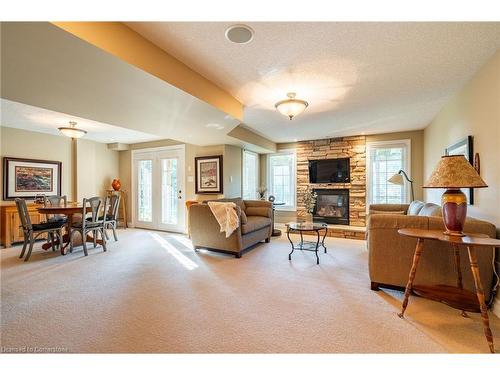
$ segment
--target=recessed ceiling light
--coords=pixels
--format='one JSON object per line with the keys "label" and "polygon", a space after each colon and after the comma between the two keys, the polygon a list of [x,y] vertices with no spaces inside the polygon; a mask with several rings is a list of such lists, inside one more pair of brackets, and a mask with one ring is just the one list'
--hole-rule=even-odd
{"label": "recessed ceiling light", "polygon": [[233,25],[226,29],[225,34],[226,38],[230,41],[237,44],[244,44],[248,43],[253,40],[254,31],[249,26],[241,24]]}

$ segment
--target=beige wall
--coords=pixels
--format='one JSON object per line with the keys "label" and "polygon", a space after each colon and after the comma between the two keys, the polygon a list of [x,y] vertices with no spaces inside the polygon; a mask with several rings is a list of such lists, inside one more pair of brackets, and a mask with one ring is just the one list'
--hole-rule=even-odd
{"label": "beige wall", "polygon": [[224,145],[223,164],[224,193],[224,197],[229,198],[242,197],[242,150],[240,147],[228,145]]}
{"label": "beige wall", "polygon": [[372,135],[366,136],[366,143],[372,142],[387,141],[410,139],[411,141],[411,173],[409,176],[413,181],[415,199],[419,200],[423,200],[423,174],[424,152],[424,130],[419,130],[415,131],[401,132]]}
{"label": "beige wall", "polygon": [[[111,181],[118,172],[119,159],[118,152],[108,150],[105,144],[82,139],[76,141],[76,145],[73,149],[71,139],[63,136],[58,136],[6,127],[1,127],[1,157],[7,156],[25,158],[62,161],[62,194],[67,195],[69,200],[80,199],[86,196],[104,195],[106,189],[110,188]],[[73,151],[76,157],[76,172],[73,164]]]}
{"label": "beige wall", "polygon": [[[481,168],[481,175],[489,187],[482,189],[475,189],[474,205],[468,207],[469,215],[492,222],[500,228],[500,50],[465,86],[440,112],[424,131],[424,177],[428,178],[444,152],[445,148],[451,144],[469,135],[473,136],[474,152],[480,154]],[[436,189],[424,189],[426,200],[440,204],[442,190]]]}
{"label": "beige wall", "polygon": [[108,149],[106,144],[81,139],[76,142],[76,176],[77,174],[76,189],[77,198],[80,202],[84,197],[96,196],[104,196],[107,190],[111,189],[111,183],[114,178],[118,177],[119,169],[119,155],[117,151],[113,151]]}

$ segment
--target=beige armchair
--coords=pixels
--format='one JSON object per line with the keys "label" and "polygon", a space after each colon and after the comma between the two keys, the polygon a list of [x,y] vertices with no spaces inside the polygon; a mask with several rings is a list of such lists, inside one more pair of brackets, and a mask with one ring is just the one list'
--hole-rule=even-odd
{"label": "beige armchair", "polygon": [[189,231],[193,245],[196,250],[201,248],[220,252],[233,254],[238,258],[242,257],[242,252],[252,246],[264,240],[269,243],[272,232],[273,225],[272,220],[272,202],[256,200],[243,200],[238,198],[236,199],[225,199],[217,201],[231,201],[236,203],[236,208],[240,223],[239,227],[226,239],[224,232],[220,232],[220,226],[211,211],[207,203],[203,203],[191,205],[188,210],[189,226]]}
{"label": "beige armchair", "polygon": [[[444,230],[440,207],[432,204],[420,204],[420,209],[407,205],[371,205],[367,227],[367,243],[369,254],[369,272],[372,290],[376,290],[380,287],[403,289],[408,281],[408,277],[416,244],[416,239],[399,235],[397,231],[402,228],[413,228],[437,230]],[[442,284],[455,285],[457,278],[453,249],[448,245],[438,241],[426,241],[415,280],[415,284]],[[477,251],[479,268],[486,298],[489,298],[493,281],[493,268],[492,263],[494,256],[493,248],[482,248]],[[464,231],[472,233],[482,233],[494,238],[496,234],[496,229],[494,225],[488,222],[471,218],[467,218]],[[461,247],[460,252],[464,289],[474,290],[474,284],[470,268],[467,250]],[[415,215],[407,215],[408,211]]]}

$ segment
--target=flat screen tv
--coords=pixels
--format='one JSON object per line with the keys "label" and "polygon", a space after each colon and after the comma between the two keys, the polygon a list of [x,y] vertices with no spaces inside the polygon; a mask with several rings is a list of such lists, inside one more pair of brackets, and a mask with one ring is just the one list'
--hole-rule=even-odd
{"label": "flat screen tv", "polygon": [[309,183],[350,183],[350,165],[349,158],[340,158],[337,159],[309,160]]}

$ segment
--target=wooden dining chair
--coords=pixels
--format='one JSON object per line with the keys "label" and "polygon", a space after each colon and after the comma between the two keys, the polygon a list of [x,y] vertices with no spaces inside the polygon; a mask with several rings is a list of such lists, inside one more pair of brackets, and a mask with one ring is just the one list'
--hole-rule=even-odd
{"label": "wooden dining chair", "polygon": [[[82,243],[85,256],[88,256],[86,241],[87,233],[93,232],[94,248],[96,247],[97,233],[100,233],[102,243],[103,251],[106,251],[106,237],[104,233],[104,221],[99,219],[100,209],[103,203],[102,197],[83,198],[82,219],[80,222],[73,223],[69,230],[70,253],[73,251],[73,243],[72,239],[74,233],[79,232],[82,238]],[[88,207],[90,207],[90,212],[87,212]]]}
{"label": "wooden dining chair", "polygon": [[[67,204],[67,197],[66,195],[62,196],[54,195],[52,196],[44,196],[44,207],[57,207],[66,206]],[[58,221],[67,221],[67,219],[65,215],[53,214],[46,214],[47,222]]]}
{"label": "wooden dining chair", "polygon": [[99,220],[103,220],[104,224],[104,232],[106,237],[109,241],[109,237],[107,233],[107,229],[112,229],[114,240],[118,242],[118,238],[116,232],[118,217],[118,211],[121,199],[121,195],[113,193],[112,194],[106,195],[104,207],[104,211],[103,216],[100,217]]}
{"label": "wooden dining chair", "polygon": [[28,251],[24,260],[24,261],[28,261],[31,255],[35,241],[41,235],[47,233],[50,237],[52,250],[55,251],[56,247],[54,240],[55,236],[59,237],[59,246],[62,246],[63,238],[62,233],[62,229],[65,224],[60,222],[49,222],[37,224],[32,224],[31,221],[25,199],[16,198],[15,201],[18,212],[21,222],[21,227],[23,231],[23,235],[24,239],[22,251],[19,258],[23,258],[27,247],[29,246]]}

